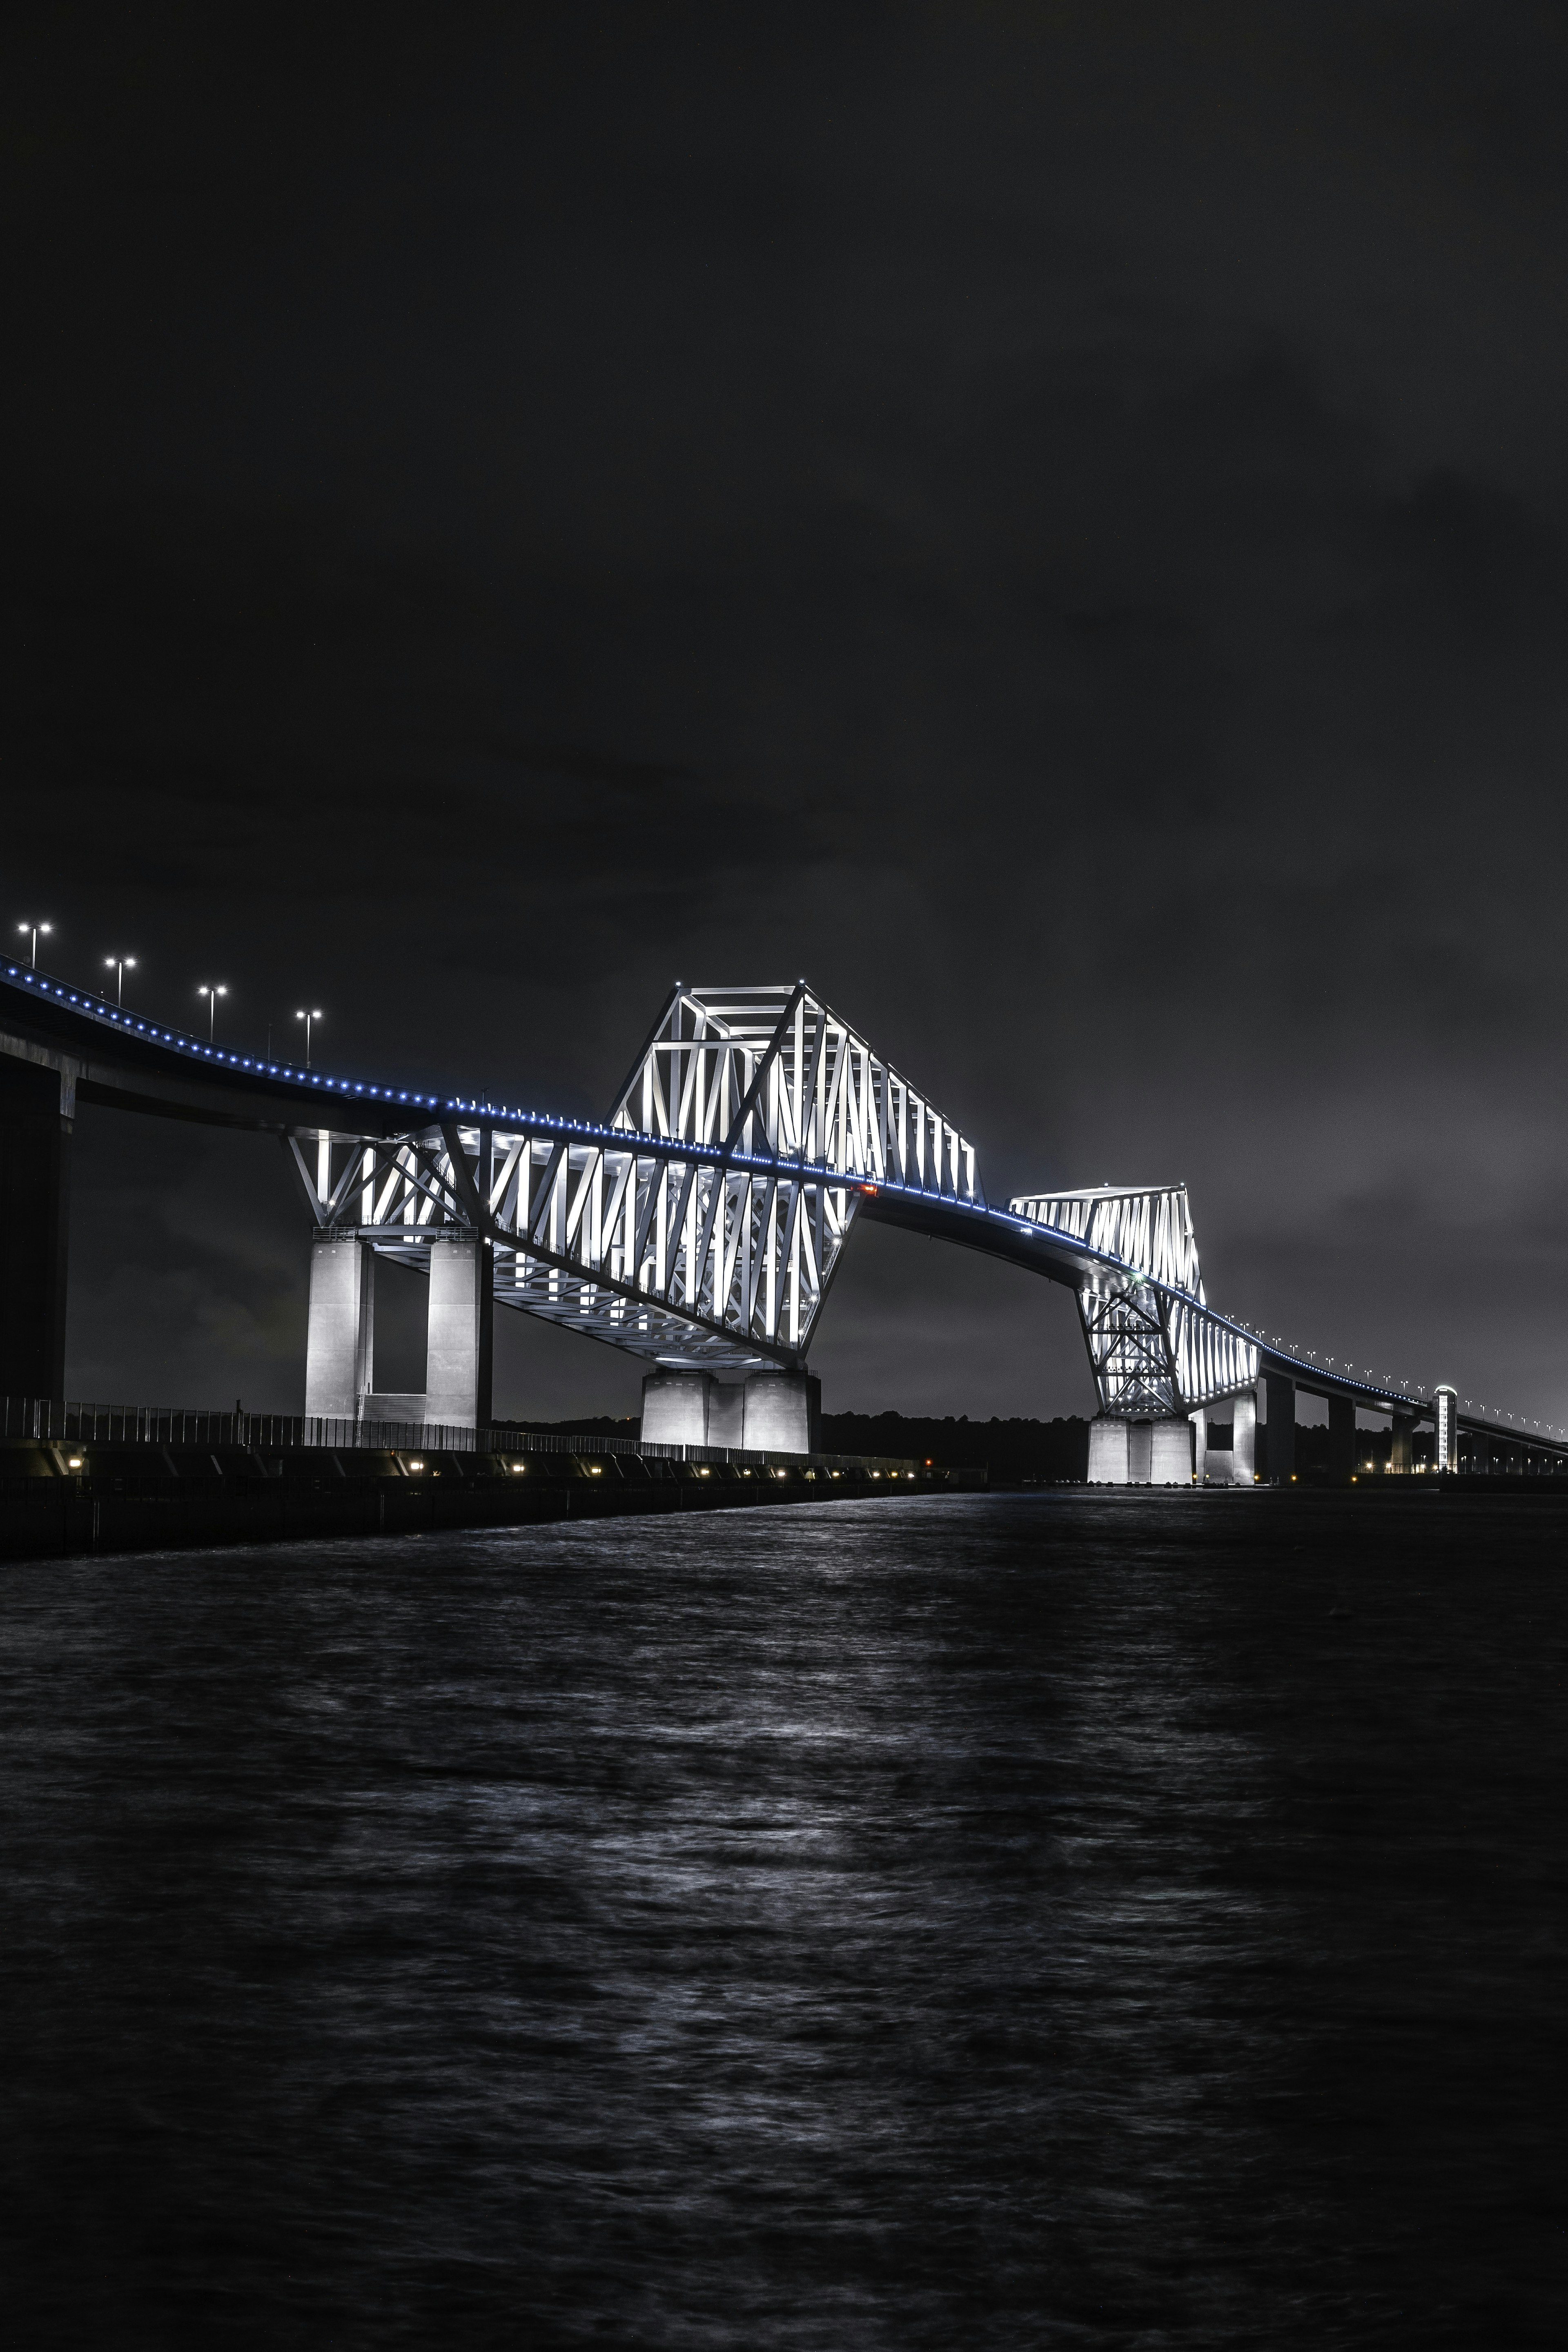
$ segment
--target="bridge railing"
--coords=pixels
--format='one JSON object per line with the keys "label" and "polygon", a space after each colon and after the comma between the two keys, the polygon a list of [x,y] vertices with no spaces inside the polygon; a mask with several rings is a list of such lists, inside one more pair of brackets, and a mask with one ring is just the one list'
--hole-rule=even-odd
{"label": "bridge railing", "polygon": [[132,1406],[0,1397],[0,1437],[53,1444],[136,1444],[201,1449],[362,1451],[418,1455],[449,1453],[491,1455],[616,1455],[698,1465],[784,1470],[806,1467],[907,1473],[917,1466],[901,1457],[789,1454],[763,1451],[662,1443],[595,1433],[530,1432],[504,1426],[475,1428],[451,1424],[224,1412],[152,1405]]}

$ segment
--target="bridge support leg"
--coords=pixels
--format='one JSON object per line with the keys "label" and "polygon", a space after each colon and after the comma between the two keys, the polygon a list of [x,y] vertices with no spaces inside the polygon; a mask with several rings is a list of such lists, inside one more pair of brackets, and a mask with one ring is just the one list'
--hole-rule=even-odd
{"label": "bridge support leg", "polygon": [[1413,1455],[1414,1417],[1408,1414],[1395,1412],[1393,1418],[1390,1472],[1394,1475],[1410,1475],[1413,1470]]}
{"label": "bridge support leg", "polygon": [[644,1377],[642,1396],[641,1439],[649,1444],[705,1445],[709,1442],[707,1410],[710,1376],[700,1372],[660,1371]]}
{"label": "bridge support leg", "polygon": [[1295,1383],[1288,1377],[1268,1373],[1265,1380],[1267,1412],[1268,1483],[1279,1486],[1290,1484],[1295,1471]]}
{"label": "bridge support leg", "polygon": [[820,1452],[820,1379],[808,1373],[752,1373],[743,1382],[725,1381],[710,1374],[670,1370],[652,1373],[644,1378],[641,1433],[644,1442],[802,1454]]}
{"label": "bridge support leg", "polygon": [[1257,1407],[1256,1391],[1248,1390],[1238,1393],[1233,1401],[1233,1446],[1231,1459],[1231,1481],[1233,1485],[1250,1488],[1255,1483]]}
{"label": "bridge support leg", "polygon": [[1092,1420],[1089,1425],[1088,1483],[1094,1485],[1109,1484],[1121,1486],[1129,1483],[1129,1423],[1102,1414]]}
{"label": "bridge support leg", "polygon": [[1207,1409],[1199,1408],[1189,1416],[1192,1432],[1194,1475],[1197,1485],[1201,1486],[1205,1484],[1208,1422]]}
{"label": "bridge support leg", "polygon": [[0,1394],[64,1402],[70,1144],[74,1121],[74,1080],[54,1067],[0,1057]]}
{"label": "bridge support leg", "polygon": [[1331,1486],[1343,1486],[1352,1482],[1355,1466],[1355,1407],[1349,1399],[1331,1398],[1329,1402],[1329,1481]]}
{"label": "bridge support leg", "polygon": [[820,1452],[820,1381],[814,1374],[781,1372],[749,1374],[745,1384],[744,1440],[747,1450],[803,1454]]}
{"label": "bridge support leg", "polygon": [[429,1422],[465,1427],[487,1427],[492,1415],[493,1306],[491,1252],[482,1238],[439,1240],[432,1246],[427,1332],[426,1411]]}
{"label": "bridge support leg", "polygon": [[1149,1476],[1152,1485],[1190,1486],[1193,1475],[1192,1431],[1185,1418],[1156,1420],[1152,1425]]}
{"label": "bridge support leg", "polygon": [[308,1416],[358,1420],[363,1398],[370,1388],[374,1336],[374,1252],[357,1240],[317,1241],[311,1246],[308,1321],[305,1410]]}

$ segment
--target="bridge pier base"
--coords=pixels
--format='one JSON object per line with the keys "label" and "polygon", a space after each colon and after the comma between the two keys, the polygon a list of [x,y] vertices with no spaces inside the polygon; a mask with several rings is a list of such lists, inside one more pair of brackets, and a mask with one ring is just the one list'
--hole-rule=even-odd
{"label": "bridge pier base", "polygon": [[437,1241],[431,1247],[426,1352],[426,1418],[433,1423],[466,1427],[488,1427],[492,1416],[493,1288],[490,1249],[481,1238],[468,1236]]}
{"label": "bridge pier base", "polygon": [[74,1123],[74,1078],[59,1067],[5,1055],[0,1058],[0,1394],[64,1402],[70,1146]]}
{"label": "bridge pier base", "polygon": [[1280,1486],[1291,1483],[1295,1471],[1295,1382],[1287,1376],[1267,1374],[1265,1380],[1267,1412],[1268,1483]]}
{"label": "bridge pier base", "polygon": [[1101,1415],[1090,1421],[1089,1435],[1089,1460],[1087,1476],[1089,1485],[1125,1485],[1129,1483],[1129,1425],[1126,1422]]}
{"label": "bridge pier base", "polygon": [[1255,1390],[1247,1390],[1233,1398],[1233,1442],[1231,1460],[1231,1484],[1249,1489],[1256,1482],[1256,1446],[1257,1401]]}
{"label": "bridge pier base", "polygon": [[1396,1412],[1393,1416],[1392,1438],[1389,1469],[1393,1475],[1410,1475],[1414,1469],[1413,1446],[1415,1422],[1413,1415]]}
{"label": "bridge pier base", "polygon": [[1353,1480],[1355,1465],[1355,1407],[1349,1399],[1331,1398],[1329,1402],[1329,1479],[1331,1486],[1348,1486]]}
{"label": "bridge pier base", "polygon": [[489,1250],[477,1237],[437,1240],[430,1248],[426,1391],[374,1398],[374,1249],[357,1239],[318,1240],[312,1244],[308,1326],[305,1409],[308,1415],[354,1421],[365,1417],[419,1421],[468,1428],[488,1426],[492,1412],[493,1297]]}
{"label": "bridge pier base", "polygon": [[1192,1436],[1186,1419],[1124,1420],[1102,1414],[1090,1422],[1088,1483],[1098,1485],[1190,1485],[1192,1478]]}
{"label": "bridge pier base", "polygon": [[305,1414],[353,1421],[360,1416],[361,1401],[370,1387],[374,1344],[374,1251],[357,1240],[317,1241],[311,1244],[307,1338]]}
{"label": "bridge pier base", "polygon": [[742,1383],[705,1373],[669,1370],[650,1373],[644,1379],[641,1431],[643,1442],[805,1454],[820,1451],[820,1381],[811,1373],[752,1372]]}
{"label": "bridge pier base", "polygon": [[1190,1427],[1185,1419],[1158,1420],[1152,1423],[1149,1475],[1151,1483],[1159,1486],[1190,1486],[1193,1475],[1192,1436]]}

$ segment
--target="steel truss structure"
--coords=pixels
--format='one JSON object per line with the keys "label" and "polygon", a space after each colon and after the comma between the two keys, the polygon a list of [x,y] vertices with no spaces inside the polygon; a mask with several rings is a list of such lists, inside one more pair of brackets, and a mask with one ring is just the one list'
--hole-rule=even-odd
{"label": "steel truss structure", "polygon": [[1101,1187],[1013,1198],[1012,1213],[1083,1242],[1122,1265],[1092,1273],[1078,1289],[1078,1309],[1103,1414],[1118,1419],[1173,1418],[1257,1384],[1259,1349],[1206,1307],[1186,1188]]}
{"label": "steel truss structure", "polygon": [[800,1369],[861,1198],[884,1181],[914,1194],[983,1207],[973,1145],[802,982],[792,985],[673,989],[604,1127],[474,1108],[385,1139],[321,1129],[313,1155],[288,1139],[321,1235],[367,1242],[379,1253],[426,1268],[434,1242],[471,1237],[491,1250],[495,1299],[675,1370]]}

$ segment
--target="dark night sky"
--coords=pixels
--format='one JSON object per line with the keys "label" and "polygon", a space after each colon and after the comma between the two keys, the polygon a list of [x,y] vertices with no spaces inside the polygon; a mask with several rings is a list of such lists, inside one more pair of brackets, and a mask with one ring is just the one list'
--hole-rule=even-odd
{"label": "dark night sky", "polygon": [[[669,982],[805,975],[977,1139],[993,1198],[1021,1183],[1187,1180],[1212,1298],[1302,1345],[1565,1423],[1562,1191],[1568,304],[1568,27],[1552,10],[1421,6],[978,6],[780,12],[660,8],[483,19],[227,8],[22,11],[0,63],[5,212],[4,758],[8,914],[54,917],[53,964],[77,980],[124,945],[147,1007],[191,1022],[198,980],[225,979],[236,1042],[319,1003],[337,1066],[603,1110]],[[79,1123],[68,1384],[74,1395],[299,1403],[308,1225],[276,1147],[87,1113]],[[926,1244],[861,1233],[815,1350],[829,1405],[1021,1413],[1087,1408],[1089,1389],[1068,1295]],[[497,1404],[537,1413],[636,1407],[632,1362],[504,1318]]]}

